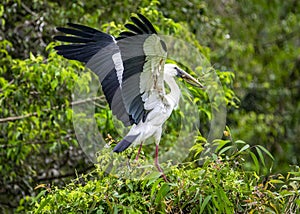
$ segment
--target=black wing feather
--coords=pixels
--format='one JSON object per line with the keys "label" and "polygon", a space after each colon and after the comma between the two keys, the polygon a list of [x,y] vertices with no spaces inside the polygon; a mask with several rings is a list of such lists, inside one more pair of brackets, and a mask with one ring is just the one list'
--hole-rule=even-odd
{"label": "black wing feather", "polygon": [[137,14],[139,17],[144,23],[148,28],[152,34],[157,34],[157,33],[150,21],[144,16],[141,14],[139,13]]}
{"label": "black wing feather", "polygon": [[138,18],[136,17],[131,17],[133,24],[129,23],[130,24],[125,24],[125,26],[130,32],[127,31],[123,32],[120,33],[118,38],[116,39],[118,40],[133,36],[144,34],[157,34],[156,30],[155,29],[151,23],[146,17],[141,14],[138,13]]}
{"label": "black wing feather", "polygon": [[126,31],[125,32],[121,32],[120,35],[122,37],[126,37],[124,38],[134,36],[138,35],[132,32]]}
{"label": "black wing feather", "polygon": [[151,33],[147,27],[146,25],[145,27],[145,24],[139,20],[139,19],[135,17],[131,17],[131,19],[142,31],[143,29],[143,33],[148,34],[150,34]]}
{"label": "black wing feather", "polygon": [[86,63],[97,53],[103,48],[110,44],[114,42],[113,37],[105,33],[89,27],[77,24],[68,23],[69,26],[76,29],[58,27],[57,30],[70,35],[71,36],[55,36],[54,39],[59,41],[72,43],[73,44],[56,46],[55,48],[58,54],[63,56],[68,59],[78,60],[78,61]]}
{"label": "black wing feather", "polygon": [[143,34],[143,31],[138,27],[132,24],[125,24],[125,27],[130,30],[138,34]]}
{"label": "black wing feather", "polygon": [[93,33],[87,32],[82,31],[74,29],[61,27],[57,27],[57,30],[66,34],[69,34],[81,37],[87,38],[91,38],[95,35]]}
{"label": "black wing feather", "polygon": [[55,36],[54,39],[60,41],[65,42],[80,43],[85,43],[94,42],[96,41],[89,38],[83,38],[71,36]]}
{"label": "black wing feather", "polygon": [[98,33],[102,34],[104,32],[102,32],[90,27],[78,24],[72,23],[67,23],[68,26],[78,29],[84,32],[88,32],[93,34],[97,34]]}

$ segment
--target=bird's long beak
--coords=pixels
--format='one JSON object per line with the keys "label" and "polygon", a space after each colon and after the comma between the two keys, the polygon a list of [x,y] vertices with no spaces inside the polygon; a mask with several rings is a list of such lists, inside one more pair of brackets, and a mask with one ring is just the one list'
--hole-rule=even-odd
{"label": "bird's long beak", "polygon": [[204,87],[199,81],[183,70],[181,69],[177,69],[178,76],[182,78],[187,82],[192,85],[200,88],[204,88]]}

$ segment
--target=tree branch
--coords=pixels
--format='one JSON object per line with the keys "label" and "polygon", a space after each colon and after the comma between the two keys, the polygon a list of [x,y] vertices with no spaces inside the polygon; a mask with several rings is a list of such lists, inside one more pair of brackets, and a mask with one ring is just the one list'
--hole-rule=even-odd
{"label": "tree branch", "polygon": [[[38,114],[37,112],[33,112],[25,115],[17,116],[8,117],[4,118],[0,118],[0,123],[2,123],[14,121],[23,119],[34,116],[37,116]],[[104,98],[104,96],[102,95],[98,97],[88,98],[89,99],[75,101],[71,103],[72,107],[74,105],[79,105],[88,102],[95,102],[97,100],[103,100]],[[41,111],[45,112],[49,112],[49,111],[57,109],[66,107],[66,104],[64,104],[60,106],[56,106],[52,108],[43,110]],[[101,107],[103,107],[102,105]]]}
{"label": "tree branch", "polygon": [[34,12],[22,2],[21,1],[21,5],[25,11],[34,16],[36,16],[38,15]]}
{"label": "tree branch", "polygon": [[[54,142],[50,141],[51,142],[39,140],[34,140],[36,141],[31,141],[23,143],[22,142],[22,146],[31,145],[35,145],[33,144],[39,145],[54,144],[52,143]],[[0,144],[0,148],[2,149],[13,148],[19,147],[21,145],[17,144],[12,145],[10,144]],[[69,132],[69,133],[62,138],[63,139],[57,138],[59,139],[55,139],[52,141],[57,141],[55,142],[62,140],[62,139],[65,140],[69,138],[71,138],[74,133],[73,132]],[[2,156],[2,153],[0,153],[0,156]]]}

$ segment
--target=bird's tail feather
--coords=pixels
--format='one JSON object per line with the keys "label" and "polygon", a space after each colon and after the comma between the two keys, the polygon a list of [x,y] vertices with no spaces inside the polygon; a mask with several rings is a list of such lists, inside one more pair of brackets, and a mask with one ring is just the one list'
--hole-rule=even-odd
{"label": "bird's tail feather", "polygon": [[117,152],[118,153],[123,151],[127,149],[136,139],[139,135],[139,134],[135,135],[131,135],[125,136],[123,140],[122,140],[114,147],[113,152]]}

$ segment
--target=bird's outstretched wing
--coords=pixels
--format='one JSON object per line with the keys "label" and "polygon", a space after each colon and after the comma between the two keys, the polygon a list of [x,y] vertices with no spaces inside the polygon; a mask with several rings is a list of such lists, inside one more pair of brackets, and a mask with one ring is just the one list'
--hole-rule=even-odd
{"label": "bird's outstretched wing", "polygon": [[56,46],[57,53],[63,56],[68,59],[77,60],[81,62],[87,63],[97,52],[103,48],[113,43],[114,43],[114,38],[110,35],[89,27],[77,24],[69,23],[67,25],[73,28],[58,27],[57,30],[64,33],[72,35],[73,36],[55,36],[54,39],[59,41],[72,43],[72,44]]}
{"label": "bird's outstretched wing", "polygon": [[148,112],[152,110],[164,93],[163,70],[167,52],[165,43],[158,36],[153,26],[147,18],[138,13],[136,17],[131,17],[132,23],[124,25],[129,31],[122,32],[116,39],[110,35],[94,29],[85,26],[74,24],[68,24],[71,28],[56,28],[62,32],[73,36],[56,36],[54,39],[65,42],[70,42],[73,44],[56,46],[55,48],[59,54],[69,59],[77,60],[86,63],[87,67],[97,74],[100,80],[104,94],[114,115],[126,126],[134,124],[138,124],[141,120],[145,120]]}

